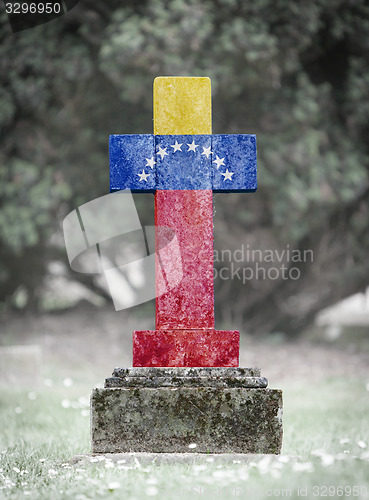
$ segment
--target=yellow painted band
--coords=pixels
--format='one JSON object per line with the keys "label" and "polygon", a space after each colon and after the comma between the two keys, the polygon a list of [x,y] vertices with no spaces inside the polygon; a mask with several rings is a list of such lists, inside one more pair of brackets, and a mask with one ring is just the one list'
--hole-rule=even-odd
{"label": "yellow painted band", "polygon": [[212,134],[211,106],[211,82],[209,77],[157,77],[154,81],[154,135]]}

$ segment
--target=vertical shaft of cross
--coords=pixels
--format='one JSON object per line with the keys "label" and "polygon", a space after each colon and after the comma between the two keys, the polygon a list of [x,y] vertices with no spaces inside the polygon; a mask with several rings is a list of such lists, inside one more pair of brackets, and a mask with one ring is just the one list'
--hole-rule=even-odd
{"label": "vertical shaft of cross", "polygon": [[[156,261],[156,330],[138,330],[133,332],[133,366],[200,367],[213,367],[238,366],[239,348],[239,332],[235,330],[215,330],[214,317],[213,250],[213,189],[219,184],[220,189],[228,188],[220,177],[227,177],[228,184],[234,172],[215,173],[213,162],[218,167],[231,158],[230,154],[212,159],[212,149],[215,144],[218,155],[224,146],[223,136],[216,136],[215,142],[211,133],[211,90],[210,79],[194,77],[158,77],[154,83],[154,131],[155,157],[145,159],[150,167],[155,164],[155,181],[150,187],[155,189]],[[143,178],[145,171],[133,174],[132,185],[141,187],[144,181],[138,181],[136,176]],[[169,233],[175,233],[176,244],[171,244]],[[153,141],[149,136],[147,143]]]}
{"label": "vertical shaft of cross", "polygon": [[[161,330],[181,330],[214,329],[213,250],[213,211],[212,190],[158,190],[155,194],[155,226],[160,227],[169,227],[175,230],[181,254],[183,277],[181,282],[175,290],[171,290],[163,295],[157,294],[156,305],[156,329]],[[160,77],[154,81],[154,135],[182,135],[211,134],[212,130],[211,115],[211,87],[209,78],[186,78]],[[156,240],[157,249],[161,246],[161,233],[157,232]],[[158,267],[156,281],[159,282]]]}

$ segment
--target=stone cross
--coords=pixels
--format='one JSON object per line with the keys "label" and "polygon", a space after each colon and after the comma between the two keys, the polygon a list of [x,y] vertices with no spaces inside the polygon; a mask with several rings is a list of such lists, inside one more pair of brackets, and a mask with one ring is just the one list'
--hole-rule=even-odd
{"label": "stone cross", "polygon": [[[155,226],[173,228],[178,239],[182,265],[182,279],[178,285],[165,293],[161,293],[162,273],[158,260],[156,267],[156,330],[135,331],[133,335],[133,367],[238,367],[239,349],[239,331],[215,330],[214,317],[213,254],[213,192],[252,192],[256,190],[256,136],[244,134],[213,135],[211,119],[211,86],[209,78],[197,77],[157,77],[154,82],[154,135],[110,135],[110,191],[129,189],[133,192],[155,192]],[[156,251],[165,246],[165,235],[159,231],[156,235]],[[170,254],[161,255],[167,270],[171,268],[172,258]]]}

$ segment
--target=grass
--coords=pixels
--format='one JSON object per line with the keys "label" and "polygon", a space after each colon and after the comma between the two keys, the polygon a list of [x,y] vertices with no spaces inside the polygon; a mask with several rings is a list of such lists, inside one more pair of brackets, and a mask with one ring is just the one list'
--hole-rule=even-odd
{"label": "grass", "polygon": [[294,498],[369,498],[368,472],[369,468],[369,394],[364,380],[342,378],[329,378],[315,385],[297,381],[284,386],[284,443],[281,457],[277,459],[267,457],[257,458],[248,464],[239,463],[221,464],[216,460],[205,456],[202,461],[192,465],[146,465],[137,460],[132,464],[114,463],[108,459],[71,465],[70,459],[75,455],[90,453],[88,408],[89,386],[47,387],[34,392],[10,390],[0,392],[0,498],[22,499],[26,497],[33,499],[135,499],[154,497],[162,499],[191,498],[212,499],[289,497]]}

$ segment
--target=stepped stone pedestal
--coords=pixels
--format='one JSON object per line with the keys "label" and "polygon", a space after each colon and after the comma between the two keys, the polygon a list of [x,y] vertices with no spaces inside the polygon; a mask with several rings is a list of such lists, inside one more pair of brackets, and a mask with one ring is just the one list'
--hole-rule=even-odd
{"label": "stepped stone pedestal", "polygon": [[91,422],[92,452],[97,453],[138,452],[183,453],[193,452],[202,453],[263,453],[276,454],[280,453],[282,442],[282,391],[267,388],[267,379],[260,376],[260,370],[255,368],[217,367],[185,367],[169,368],[138,367],[115,369],[111,378],[106,379],[104,388],[94,389],[91,398]]}

